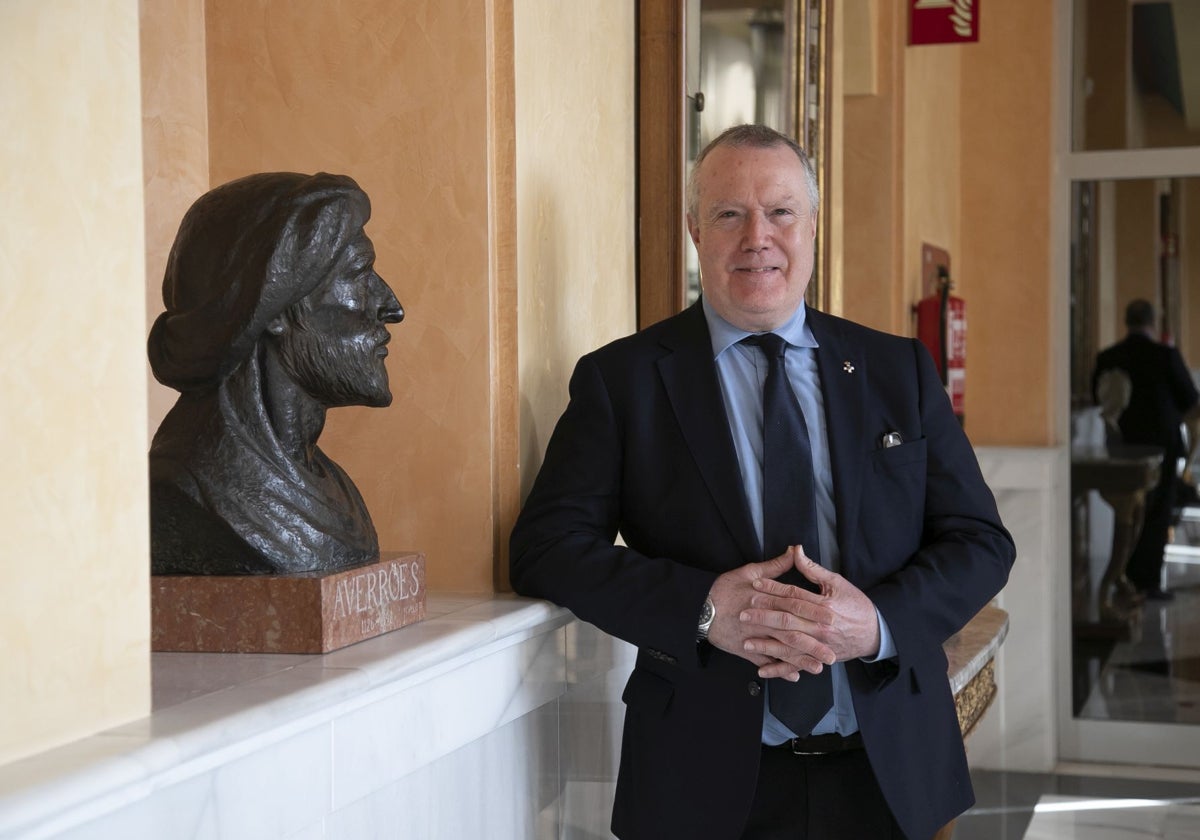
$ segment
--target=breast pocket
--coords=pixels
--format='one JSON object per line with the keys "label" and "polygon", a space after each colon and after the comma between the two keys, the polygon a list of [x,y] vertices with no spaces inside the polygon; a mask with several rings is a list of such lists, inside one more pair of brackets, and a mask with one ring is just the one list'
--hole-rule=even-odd
{"label": "breast pocket", "polygon": [[927,445],[924,437],[898,446],[883,448],[874,451],[872,460],[874,471],[878,473],[885,473],[898,469],[915,465],[923,465],[926,460],[926,451]]}
{"label": "breast pocket", "polygon": [[873,451],[870,458],[871,467],[866,473],[862,496],[862,531],[873,556],[880,560],[893,552],[902,557],[914,547],[923,527],[926,484],[927,454],[926,440],[922,438],[901,445]]}

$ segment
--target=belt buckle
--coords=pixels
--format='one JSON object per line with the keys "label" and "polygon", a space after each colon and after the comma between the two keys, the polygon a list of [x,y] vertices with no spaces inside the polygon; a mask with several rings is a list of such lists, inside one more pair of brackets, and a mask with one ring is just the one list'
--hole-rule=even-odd
{"label": "belt buckle", "polygon": [[828,755],[831,751],[827,750],[816,750],[802,750],[798,748],[803,739],[795,738],[791,742],[791,751],[793,755],[804,756]]}

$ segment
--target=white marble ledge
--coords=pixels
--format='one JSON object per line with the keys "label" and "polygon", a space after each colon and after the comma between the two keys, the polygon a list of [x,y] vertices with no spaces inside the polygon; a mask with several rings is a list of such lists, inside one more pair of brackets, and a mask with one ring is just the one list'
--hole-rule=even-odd
{"label": "white marble ledge", "polygon": [[426,620],[325,655],[158,653],[152,655],[153,710],[150,716],[0,767],[0,837],[18,836],[66,808],[102,815],[116,798],[124,801],[201,773],[276,740],[281,740],[358,708],[570,623],[574,619],[568,611],[543,602],[502,595],[459,596],[429,593]]}
{"label": "white marble ledge", "polygon": [[1009,625],[1008,613],[992,605],[983,608],[963,629],[949,639],[944,646],[948,662],[948,673],[952,692],[956,697],[963,689],[995,656],[1007,636]]}

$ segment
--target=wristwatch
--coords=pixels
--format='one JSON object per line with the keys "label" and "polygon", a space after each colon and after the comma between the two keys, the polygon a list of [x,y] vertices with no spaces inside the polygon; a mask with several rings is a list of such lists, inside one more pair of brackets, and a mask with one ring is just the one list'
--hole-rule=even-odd
{"label": "wristwatch", "polygon": [[707,641],[710,629],[715,617],[715,608],[711,598],[707,596],[700,614],[697,630],[697,641]]}

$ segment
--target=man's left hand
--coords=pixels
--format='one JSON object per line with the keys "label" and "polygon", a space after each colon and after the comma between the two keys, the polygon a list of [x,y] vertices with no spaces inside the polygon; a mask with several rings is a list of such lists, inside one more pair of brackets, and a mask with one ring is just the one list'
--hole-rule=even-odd
{"label": "man's left hand", "polygon": [[879,623],[874,605],[864,593],[842,576],[824,568],[807,557],[797,545],[788,549],[793,553],[795,568],[806,578],[819,586],[819,593],[765,578],[754,581],[753,585],[757,592],[751,599],[751,607],[740,614],[740,621],[761,630],[761,635],[754,634],[747,641],[747,650],[776,660],[759,668],[759,676],[766,678],[780,677],[794,681],[798,676],[798,648],[812,645],[803,643],[807,636],[833,649],[838,661],[878,655],[880,641]]}

